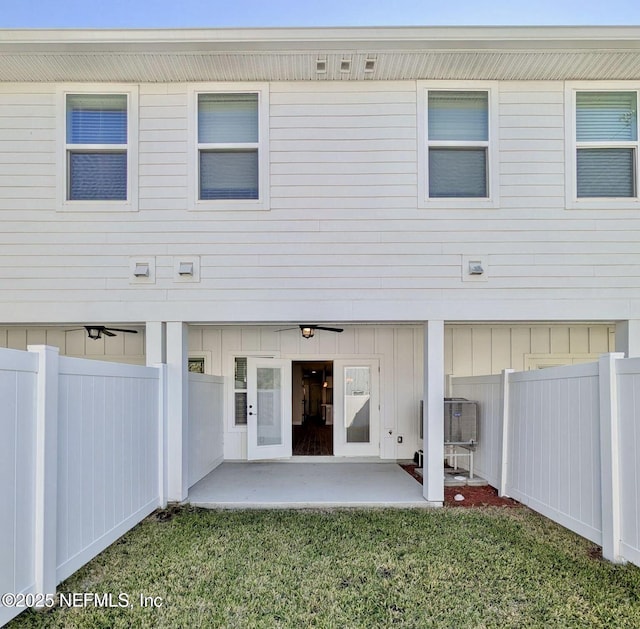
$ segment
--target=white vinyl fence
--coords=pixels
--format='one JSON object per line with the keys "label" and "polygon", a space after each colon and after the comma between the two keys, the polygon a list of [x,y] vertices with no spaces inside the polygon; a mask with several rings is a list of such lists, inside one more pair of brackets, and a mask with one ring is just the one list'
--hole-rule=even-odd
{"label": "white vinyl fence", "polygon": [[188,374],[189,399],[188,452],[188,486],[191,487],[218,466],[223,460],[223,419],[224,381],[223,377],[194,373]]}
{"label": "white vinyl fence", "polygon": [[620,477],[621,519],[620,524],[622,555],[637,565],[640,565],[640,357],[617,362],[618,386],[620,462]]}
{"label": "white vinyl fence", "polygon": [[[34,591],[36,581],[34,548],[35,526],[36,397],[38,355],[12,350],[1,350],[0,355],[0,496],[3,512],[0,518],[0,594],[11,593],[22,595]],[[22,610],[0,605],[0,627]]]}
{"label": "white vinyl fence", "polygon": [[[0,522],[0,592],[18,595],[53,594],[57,584],[92,558],[164,502],[161,448],[163,442],[161,397],[163,369],[100,362],[58,356],[57,349],[37,345],[26,352],[0,349],[0,498],[4,512]],[[27,598],[22,606],[0,605],[0,624],[7,622],[24,608],[40,601]]]}
{"label": "white vinyl fence", "polygon": [[480,401],[480,431],[477,455],[478,472],[499,489],[500,493],[514,498],[583,536],[603,546],[603,556],[614,561],[629,560],[640,565],[640,359],[624,359],[621,355],[609,354],[594,363],[517,373],[507,370],[499,377],[468,377],[452,379],[452,395]]}

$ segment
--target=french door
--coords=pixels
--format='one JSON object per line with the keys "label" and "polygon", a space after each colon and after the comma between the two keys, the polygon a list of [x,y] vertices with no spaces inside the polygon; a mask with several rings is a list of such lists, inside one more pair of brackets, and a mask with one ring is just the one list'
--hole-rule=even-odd
{"label": "french door", "polygon": [[247,357],[247,452],[248,460],[283,458],[292,457],[292,423],[291,412],[292,408],[291,361],[287,359],[281,359],[257,357]]}
{"label": "french door", "polygon": [[334,360],[334,453],[338,456],[379,456],[380,452],[379,385],[379,364],[377,360]]}

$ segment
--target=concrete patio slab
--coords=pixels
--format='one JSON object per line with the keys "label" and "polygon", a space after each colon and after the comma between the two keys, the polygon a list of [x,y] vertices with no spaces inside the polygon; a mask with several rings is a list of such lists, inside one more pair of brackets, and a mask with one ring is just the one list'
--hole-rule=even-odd
{"label": "concrete patio slab", "polygon": [[196,484],[189,491],[188,502],[195,506],[211,508],[307,508],[330,507],[428,507],[440,505],[423,500],[422,485],[395,463],[380,462],[334,463],[247,462],[225,462]]}

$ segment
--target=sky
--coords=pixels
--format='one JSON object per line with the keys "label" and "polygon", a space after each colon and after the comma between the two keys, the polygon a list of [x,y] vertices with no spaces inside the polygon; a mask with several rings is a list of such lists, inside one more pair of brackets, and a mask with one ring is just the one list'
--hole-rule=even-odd
{"label": "sky", "polygon": [[640,0],[356,0],[102,0],[0,0],[0,28],[196,28],[243,27],[400,26],[541,25],[640,25]]}

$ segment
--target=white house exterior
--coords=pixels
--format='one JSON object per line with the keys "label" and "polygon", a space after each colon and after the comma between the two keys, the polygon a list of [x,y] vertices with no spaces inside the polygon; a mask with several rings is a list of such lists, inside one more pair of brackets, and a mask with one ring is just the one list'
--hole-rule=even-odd
{"label": "white house exterior", "polygon": [[[136,363],[168,363],[169,499],[184,499],[187,490],[185,421],[188,411],[186,376],[189,356],[210,374],[225,377],[224,458],[290,458],[292,425],[299,425],[300,377],[308,363],[324,368],[323,421],[332,427],[333,455],[403,459],[425,445],[425,499],[442,503],[442,407],[446,375],[474,375],[589,361],[613,349],[640,356],[640,140],[637,109],[640,92],[640,27],[546,28],[403,28],[130,31],[0,31],[0,346],[55,345],[65,354]],[[109,325],[139,332],[87,340],[84,325]],[[276,432],[255,423],[253,412],[268,393]],[[301,338],[301,324],[342,328],[342,333],[316,329],[313,338]],[[367,429],[360,434],[349,430],[364,412]],[[419,437],[420,400],[424,400],[424,443]]]}

